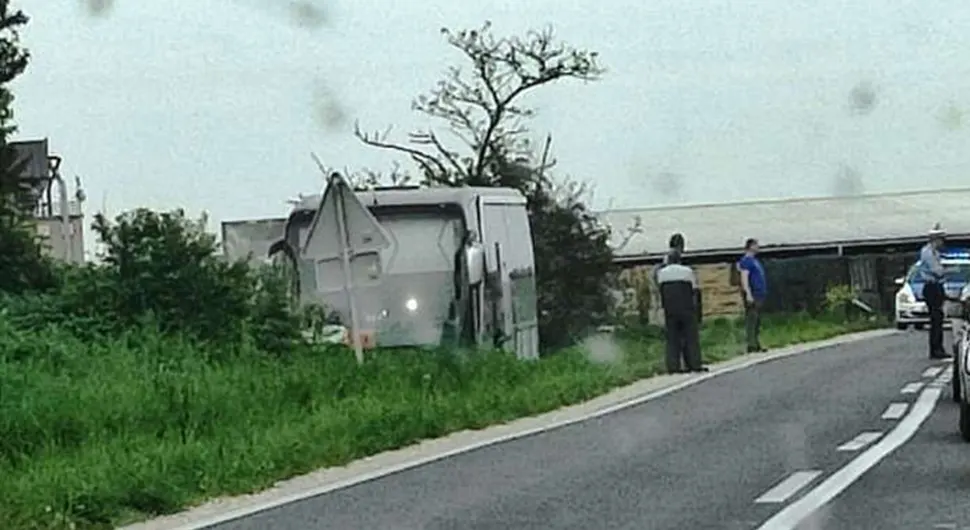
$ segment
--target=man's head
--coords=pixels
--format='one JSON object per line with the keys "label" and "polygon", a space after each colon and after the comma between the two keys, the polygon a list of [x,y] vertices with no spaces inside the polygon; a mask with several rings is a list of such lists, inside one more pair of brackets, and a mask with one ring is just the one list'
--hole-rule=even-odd
{"label": "man's head", "polygon": [[932,229],[928,233],[930,243],[937,249],[941,248],[945,241],[946,231],[942,229],[940,223],[936,223]]}
{"label": "man's head", "polygon": [[744,247],[745,253],[752,254],[757,254],[759,250],[759,244],[757,240],[758,239],[750,238],[745,241],[745,245]]}
{"label": "man's head", "polygon": [[668,247],[671,249],[677,249],[683,252],[685,245],[685,240],[684,236],[680,233],[675,233],[670,237]]}

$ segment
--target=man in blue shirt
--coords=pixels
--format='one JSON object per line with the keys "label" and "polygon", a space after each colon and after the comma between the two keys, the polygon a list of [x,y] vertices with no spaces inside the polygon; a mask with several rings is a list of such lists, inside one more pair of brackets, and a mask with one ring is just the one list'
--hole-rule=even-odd
{"label": "man in blue shirt", "polygon": [[757,240],[752,238],[745,241],[745,253],[737,263],[737,267],[740,273],[741,284],[745,310],[745,330],[748,353],[765,351],[760,342],[760,328],[761,322],[760,313],[767,294],[767,284],[763,265],[757,258],[759,247]]}
{"label": "man in blue shirt", "polygon": [[930,323],[929,336],[929,359],[944,359],[949,357],[943,345],[943,330],[945,294],[944,286],[945,272],[940,260],[940,249],[943,245],[946,233],[938,223],[929,233],[929,242],[921,248],[916,274],[924,282],[923,295],[929,314]]}

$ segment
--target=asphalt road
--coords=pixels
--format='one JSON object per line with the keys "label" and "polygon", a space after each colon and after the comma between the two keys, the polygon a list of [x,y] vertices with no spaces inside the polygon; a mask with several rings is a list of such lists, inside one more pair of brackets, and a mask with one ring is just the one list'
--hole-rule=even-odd
{"label": "asphalt road", "polygon": [[926,359],[923,333],[902,333],[766,363],[715,378],[615,414],[473,452],[215,526],[213,530],[426,529],[482,530],[547,529],[559,530],[670,529],[764,530],[970,528],[970,449],[957,436],[956,406],[949,400],[948,365]]}

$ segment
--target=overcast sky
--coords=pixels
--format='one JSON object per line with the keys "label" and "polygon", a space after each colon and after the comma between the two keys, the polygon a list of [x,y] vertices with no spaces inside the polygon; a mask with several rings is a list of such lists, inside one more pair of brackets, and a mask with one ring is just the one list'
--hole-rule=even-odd
{"label": "overcast sky", "polygon": [[331,166],[387,168],[394,157],[359,144],[351,133],[355,118],[371,130],[393,125],[399,138],[423,121],[409,110],[411,97],[431,87],[446,67],[460,60],[443,42],[439,27],[472,27],[490,18],[497,33],[510,34],[551,23],[564,41],[599,51],[610,73],[598,84],[565,83],[535,95],[537,134],[553,133],[559,173],[594,183],[596,207],[642,207],[685,202],[718,202],[756,198],[884,191],[970,184],[970,32],[970,11],[962,0],[759,0],[517,0],[462,2],[451,0],[330,0],[313,3],[325,15],[321,26],[310,16],[297,23],[288,0],[193,0],[189,3],[154,0],[19,0],[32,19],[23,36],[34,57],[27,74],[15,86],[20,138],[50,137],[52,148],[64,157],[64,174],[83,176],[91,213],[106,203],[109,213],[138,206],[210,211],[214,221],[286,214],[285,198],[320,189],[321,180],[308,153],[315,151]]}

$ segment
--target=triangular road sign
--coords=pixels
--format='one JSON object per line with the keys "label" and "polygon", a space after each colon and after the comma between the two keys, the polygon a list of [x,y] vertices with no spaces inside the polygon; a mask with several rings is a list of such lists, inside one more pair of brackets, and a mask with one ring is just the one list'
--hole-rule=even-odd
{"label": "triangular road sign", "polygon": [[[351,255],[381,250],[390,246],[390,238],[381,225],[360,200],[344,179],[335,172],[328,180],[328,184],[312,221],[302,253],[304,257],[316,260],[334,259],[341,257],[341,250],[346,246],[350,251]],[[347,234],[341,234],[338,217],[342,209]],[[345,238],[343,242],[339,238]]]}

